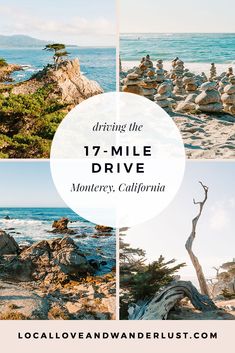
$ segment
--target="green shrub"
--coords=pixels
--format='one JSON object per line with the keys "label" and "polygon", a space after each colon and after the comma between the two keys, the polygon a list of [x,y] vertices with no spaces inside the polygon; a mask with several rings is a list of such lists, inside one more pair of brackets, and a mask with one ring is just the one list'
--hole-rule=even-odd
{"label": "green shrub", "polygon": [[8,97],[5,97],[0,93],[0,135],[0,150],[2,158],[49,158],[51,140],[52,140],[58,126],[66,114],[65,109],[67,105],[63,104],[54,98],[49,97],[53,86],[49,85],[48,86],[38,89],[35,93],[26,95],[24,94],[15,95],[10,92]]}
{"label": "green shrub", "polygon": [[0,58],[0,68],[8,65],[8,64],[4,58]]}

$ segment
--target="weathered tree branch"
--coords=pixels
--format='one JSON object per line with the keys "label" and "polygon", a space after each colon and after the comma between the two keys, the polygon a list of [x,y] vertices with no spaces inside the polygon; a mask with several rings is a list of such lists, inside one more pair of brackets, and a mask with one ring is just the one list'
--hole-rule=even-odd
{"label": "weathered tree branch", "polygon": [[200,289],[202,294],[205,295],[209,296],[209,291],[207,283],[201,266],[198,259],[194,254],[192,250],[193,241],[194,241],[196,234],[196,229],[198,221],[202,213],[203,209],[204,206],[207,200],[209,187],[205,186],[202,182],[199,182],[201,185],[204,191],[204,197],[203,201],[197,203],[194,199],[193,201],[195,205],[199,205],[199,212],[197,216],[192,220],[192,230],[190,235],[185,245],[186,248],[188,252],[193,265],[195,269],[196,273],[199,283]]}
{"label": "weathered tree branch", "polygon": [[128,309],[129,315],[129,320],[166,320],[171,309],[181,300],[186,297],[189,298],[193,306],[198,310],[203,311],[201,312],[216,310],[217,308],[213,302],[208,296],[200,294],[197,289],[193,286],[191,282],[183,281],[172,282],[172,283],[164,288],[158,293],[154,297],[151,301],[140,302]]}

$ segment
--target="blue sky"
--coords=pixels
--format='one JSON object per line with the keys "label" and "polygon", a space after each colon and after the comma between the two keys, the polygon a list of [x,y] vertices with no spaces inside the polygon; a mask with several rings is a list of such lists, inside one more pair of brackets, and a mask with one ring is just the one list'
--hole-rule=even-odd
{"label": "blue sky", "polygon": [[64,207],[65,205],[58,194],[53,183],[50,172],[50,163],[45,161],[31,162],[5,161],[1,160],[0,163],[0,181],[1,179],[0,188],[0,207]]}
{"label": "blue sky", "polygon": [[36,37],[40,39],[58,41],[63,41],[69,44],[74,44],[86,46],[115,46],[116,10],[115,0],[91,0],[87,1],[83,0],[46,0],[37,1],[25,0],[12,0],[4,1],[0,0],[0,34],[24,34]]}
{"label": "blue sky", "polygon": [[198,224],[196,239],[193,246],[195,252],[202,264],[204,270],[207,277],[213,277],[215,272],[211,267],[221,265],[222,263],[235,258],[235,177],[235,162],[218,162],[202,161],[200,162],[187,162],[186,168],[185,177],[180,190],[171,205],[166,209],[157,217],[143,224],[134,227],[130,229],[126,238],[128,243],[135,247],[141,247],[147,251],[147,259],[150,261],[157,259],[161,254],[168,259],[174,258],[181,262],[185,262],[189,265],[180,272],[182,278],[191,279],[195,276],[194,270],[189,259],[188,254],[185,249],[185,243],[191,231],[191,222],[198,210],[197,206],[193,204],[193,198],[200,201],[204,195],[201,187],[197,181],[201,181],[209,187],[208,200],[206,204],[201,218]]}
{"label": "blue sky", "polygon": [[234,19],[235,9],[235,0],[182,0],[178,1],[172,0],[163,1],[155,0],[146,0],[142,1],[130,0],[120,0],[120,31],[123,33],[138,33],[142,32],[149,33],[149,32],[156,33],[193,32],[210,32],[214,33],[221,32],[235,32],[235,23]]}

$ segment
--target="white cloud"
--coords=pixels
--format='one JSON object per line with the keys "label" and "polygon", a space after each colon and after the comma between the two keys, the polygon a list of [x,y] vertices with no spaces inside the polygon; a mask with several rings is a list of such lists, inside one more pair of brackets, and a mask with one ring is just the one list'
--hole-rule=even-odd
{"label": "white cloud", "polygon": [[85,37],[86,36],[100,37],[105,36],[114,36],[115,32],[115,23],[104,17],[101,17],[94,20],[83,17],[73,16],[68,20],[54,19],[44,19],[22,11],[18,9],[5,6],[0,6],[0,15],[3,19],[2,23],[0,27],[0,32],[11,34],[27,34],[32,36],[36,36],[41,39],[54,39],[62,37],[66,37],[72,42],[81,36]]}

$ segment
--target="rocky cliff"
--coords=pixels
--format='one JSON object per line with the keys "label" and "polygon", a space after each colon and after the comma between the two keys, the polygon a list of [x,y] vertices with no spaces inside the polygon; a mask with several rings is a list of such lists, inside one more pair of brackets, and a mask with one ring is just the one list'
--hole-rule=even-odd
{"label": "rocky cliff", "polygon": [[49,95],[55,98],[64,103],[75,105],[80,103],[84,100],[90,97],[98,94],[103,93],[103,90],[96,81],[90,80],[83,75],[80,70],[80,64],[78,58],[73,60],[67,60],[63,62],[59,65],[57,69],[53,66],[48,66],[27,81],[17,85],[15,85],[11,92],[16,95],[19,94],[34,94],[37,90],[46,86],[50,86],[51,88]]}
{"label": "rocky cliff", "polygon": [[0,83],[8,82],[12,82],[14,80],[11,77],[11,75],[13,72],[23,70],[23,67],[19,65],[13,64],[7,64],[7,65],[0,67]]}

